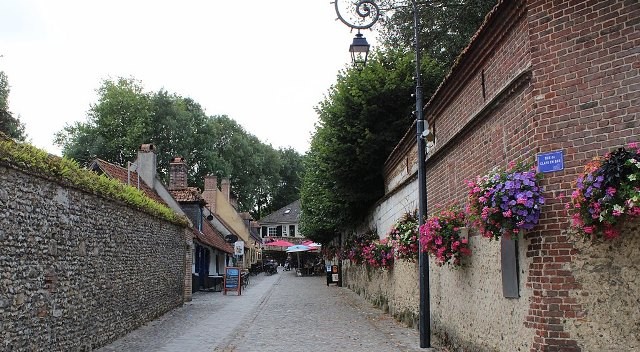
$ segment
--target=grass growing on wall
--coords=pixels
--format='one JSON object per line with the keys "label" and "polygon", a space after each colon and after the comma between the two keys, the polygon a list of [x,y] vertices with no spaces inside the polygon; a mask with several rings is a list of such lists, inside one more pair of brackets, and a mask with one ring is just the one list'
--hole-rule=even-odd
{"label": "grass growing on wall", "polygon": [[45,151],[25,143],[17,143],[0,133],[0,162],[22,170],[56,179],[86,191],[124,202],[133,207],[176,224],[184,226],[188,225],[187,219],[165,206],[149,198],[141,191],[136,188],[123,184],[118,181],[82,168],[78,163],[72,160],[51,155]]}

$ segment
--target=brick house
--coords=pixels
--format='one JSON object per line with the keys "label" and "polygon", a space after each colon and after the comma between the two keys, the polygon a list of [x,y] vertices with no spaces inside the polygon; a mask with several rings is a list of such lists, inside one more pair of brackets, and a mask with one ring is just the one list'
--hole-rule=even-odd
{"label": "brick house", "polygon": [[[465,267],[458,270],[430,265],[431,329],[437,345],[472,351],[628,351],[640,349],[639,303],[640,293],[639,223],[628,223],[621,238],[605,243],[586,243],[568,232],[568,219],[561,196],[570,194],[573,182],[589,160],[640,139],[639,99],[640,95],[640,1],[620,1],[514,0],[498,2],[425,108],[425,115],[436,136],[435,144],[430,147],[426,166],[429,212],[433,213],[437,204],[465,203],[467,195],[465,180],[488,173],[494,166],[505,167],[509,161],[534,161],[538,153],[562,151],[565,169],[543,174],[546,202],[538,225],[518,240],[497,242],[471,235],[470,241],[473,253]],[[385,195],[374,207],[362,228],[374,228],[383,235],[402,214],[417,208],[416,146],[414,125],[397,146],[385,165]],[[377,272],[368,280],[366,270],[346,262],[344,284],[375,301],[384,303],[395,318],[415,324],[419,305],[417,264],[401,262],[388,272]],[[504,246],[512,248],[514,265],[505,267]],[[505,295],[505,285],[516,291]],[[505,279],[505,270],[513,275]]]}

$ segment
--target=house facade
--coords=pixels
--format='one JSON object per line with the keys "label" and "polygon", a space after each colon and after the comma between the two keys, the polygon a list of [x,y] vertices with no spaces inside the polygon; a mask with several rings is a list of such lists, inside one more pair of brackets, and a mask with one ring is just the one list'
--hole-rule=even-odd
{"label": "house facade", "polygon": [[258,221],[260,230],[261,237],[267,241],[270,241],[274,239],[283,239],[295,243],[300,243],[301,241],[307,239],[299,232],[299,223],[301,212],[301,207],[300,200],[296,200],[296,201],[262,218]]}
{"label": "house facade", "polygon": [[247,213],[239,213],[237,209],[237,200],[231,191],[231,184],[229,179],[225,178],[220,180],[220,188],[218,185],[218,178],[215,176],[206,176],[204,182],[204,191],[200,194],[207,204],[207,210],[210,214],[214,223],[223,224],[229,233],[223,235],[234,235],[237,240],[242,242],[242,253],[239,257],[237,265],[243,268],[249,268],[261,258],[261,239],[251,231],[251,219],[247,220]]}
{"label": "house facade", "polygon": [[300,216],[301,212],[300,203],[299,199],[294,202],[283,207],[264,217],[258,221],[260,228],[260,237],[270,240],[276,238],[281,238],[288,241],[297,242],[305,238],[300,232]]}

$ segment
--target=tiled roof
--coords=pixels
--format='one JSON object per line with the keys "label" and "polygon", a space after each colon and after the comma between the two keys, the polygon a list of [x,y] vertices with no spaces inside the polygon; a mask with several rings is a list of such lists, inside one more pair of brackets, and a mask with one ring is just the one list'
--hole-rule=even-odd
{"label": "tiled roof", "polygon": [[204,199],[201,197],[199,189],[195,187],[186,187],[188,188],[169,190],[169,191],[175,200],[179,202],[200,202],[204,203]]}
{"label": "tiled roof", "polygon": [[129,184],[133,187],[138,187],[138,179],[139,181],[139,189],[144,192],[145,195],[161,204],[167,206],[166,202],[150,187],[141,179],[138,178],[138,174],[134,171],[128,172],[127,169],[108,162],[100,159],[97,159],[91,164],[90,169],[98,172],[97,168],[109,177],[117,180],[124,184]]}
{"label": "tiled roof", "polygon": [[227,253],[233,254],[234,252],[233,247],[223,239],[222,235],[206,220],[203,224],[202,232],[196,229],[192,229],[197,239],[203,243]]}
{"label": "tiled roof", "polygon": [[301,205],[300,200],[296,200],[296,201],[266,216],[259,220],[259,224],[264,224],[271,223],[269,224],[284,223],[298,223],[300,218],[301,210]]}

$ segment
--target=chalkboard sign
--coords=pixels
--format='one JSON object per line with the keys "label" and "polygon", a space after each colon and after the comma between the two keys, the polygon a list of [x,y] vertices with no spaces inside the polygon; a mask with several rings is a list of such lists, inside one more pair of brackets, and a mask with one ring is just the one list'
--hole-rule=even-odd
{"label": "chalkboard sign", "polygon": [[236,291],[241,296],[241,283],[240,279],[241,275],[241,269],[238,267],[225,267],[224,287],[223,294],[226,295],[227,291]]}

